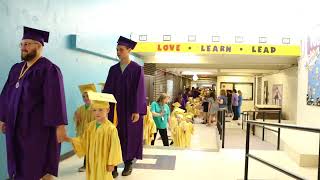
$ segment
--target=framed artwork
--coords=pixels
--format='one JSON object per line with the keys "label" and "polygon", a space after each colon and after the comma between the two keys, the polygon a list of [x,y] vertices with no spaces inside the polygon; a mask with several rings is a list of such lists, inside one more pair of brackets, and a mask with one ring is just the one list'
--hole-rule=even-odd
{"label": "framed artwork", "polygon": [[275,105],[282,106],[283,94],[283,85],[281,84],[274,84],[272,88],[272,104]]}

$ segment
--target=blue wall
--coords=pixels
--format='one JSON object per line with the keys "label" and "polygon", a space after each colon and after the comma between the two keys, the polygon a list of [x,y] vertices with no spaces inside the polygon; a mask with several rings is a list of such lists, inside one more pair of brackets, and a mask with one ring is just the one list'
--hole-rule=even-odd
{"label": "blue wall", "polygon": [[[75,1],[55,0],[0,0],[0,20],[1,24],[0,31],[0,38],[1,42],[0,51],[0,89],[1,91],[7,78],[8,72],[13,64],[20,61],[20,54],[19,43],[22,36],[23,26],[27,26],[47,30],[51,32],[49,43],[45,47],[44,56],[48,58],[61,68],[64,78],[69,124],[68,129],[69,135],[74,136],[74,125],[72,120],[74,111],[82,102],[81,96],[77,88],[78,84],[104,82],[107,76],[110,67],[118,61],[77,50],[71,48],[71,34],[82,34],[82,29],[86,29],[84,33],[92,37],[92,42],[90,43],[91,49],[101,49],[100,43],[95,44],[95,37],[101,37],[106,36],[112,40],[105,42],[104,47],[108,53],[112,52],[115,48],[115,42],[120,34],[119,31],[113,30],[119,33],[112,33],[112,28],[117,26],[111,23],[109,28],[105,28],[108,23],[108,18],[116,18],[110,16],[102,17],[104,26],[102,28],[98,22],[95,27],[91,22],[89,27],[85,24],[90,21],[87,15],[88,13],[92,14],[94,11],[93,7],[102,4],[107,5],[111,1],[101,0],[79,0]],[[5,142],[4,135],[0,135],[0,179],[5,179],[7,173],[6,164]],[[71,146],[63,143],[62,154],[71,150]],[[131,33],[121,33],[121,35],[127,36]],[[141,64],[143,64],[142,60],[137,60]]]}

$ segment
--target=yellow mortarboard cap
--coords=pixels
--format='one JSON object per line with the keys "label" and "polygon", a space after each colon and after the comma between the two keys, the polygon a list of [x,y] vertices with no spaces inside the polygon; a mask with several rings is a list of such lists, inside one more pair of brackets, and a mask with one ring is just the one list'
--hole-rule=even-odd
{"label": "yellow mortarboard cap", "polygon": [[186,110],[179,108],[177,108],[175,109],[176,113],[184,113],[185,111]]}
{"label": "yellow mortarboard cap", "polygon": [[82,94],[86,92],[91,92],[89,91],[94,92],[96,92],[96,86],[93,84],[85,84],[83,85],[79,85],[79,90],[80,88],[81,94]]}
{"label": "yellow mortarboard cap", "polygon": [[174,107],[181,107],[181,104],[178,102],[176,102],[172,104]]}
{"label": "yellow mortarboard cap", "polygon": [[109,103],[113,103],[115,104],[114,111],[113,122],[116,127],[118,123],[118,122],[116,106],[117,101],[116,100],[113,94],[104,93],[92,92],[88,92],[88,96],[89,98],[92,102],[92,107],[95,108],[104,108],[109,107]]}

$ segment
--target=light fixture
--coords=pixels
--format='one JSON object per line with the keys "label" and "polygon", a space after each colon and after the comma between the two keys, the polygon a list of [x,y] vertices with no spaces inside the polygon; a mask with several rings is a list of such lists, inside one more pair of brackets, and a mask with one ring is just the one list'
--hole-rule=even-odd
{"label": "light fixture", "polygon": [[171,41],[171,35],[163,35],[163,41]]}
{"label": "light fixture", "polygon": [[259,43],[266,43],[267,41],[267,37],[259,37]]}
{"label": "light fixture", "polygon": [[220,36],[212,36],[212,42],[220,42]]}
{"label": "light fixture", "polygon": [[197,74],[194,74],[193,77],[193,81],[197,81],[198,79],[198,78]]}
{"label": "light fixture", "polygon": [[139,35],[139,41],[147,41],[147,35]]}
{"label": "light fixture", "polygon": [[235,42],[238,43],[242,43],[244,40],[245,39],[241,36],[236,36],[235,38]]}
{"label": "light fixture", "polygon": [[188,37],[188,41],[191,42],[195,42],[196,40],[196,35],[189,35]]}
{"label": "light fixture", "polygon": [[290,44],[290,38],[286,37],[285,37],[283,38],[282,39],[282,43],[285,44]]}

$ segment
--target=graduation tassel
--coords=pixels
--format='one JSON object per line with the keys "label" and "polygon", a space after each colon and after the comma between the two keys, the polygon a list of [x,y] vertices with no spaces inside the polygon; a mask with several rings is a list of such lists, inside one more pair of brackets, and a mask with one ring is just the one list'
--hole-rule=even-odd
{"label": "graduation tassel", "polygon": [[117,107],[116,103],[114,109],[113,123],[117,128],[118,122],[117,111],[116,107]]}

